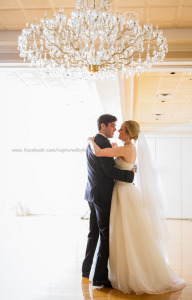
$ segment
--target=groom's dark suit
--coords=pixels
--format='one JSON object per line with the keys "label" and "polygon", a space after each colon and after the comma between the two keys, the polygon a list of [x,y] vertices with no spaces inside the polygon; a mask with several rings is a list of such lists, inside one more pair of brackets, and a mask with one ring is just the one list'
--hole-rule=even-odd
{"label": "groom's dark suit", "polygon": [[[109,253],[109,221],[112,195],[114,184],[114,179],[126,182],[133,182],[134,176],[133,171],[121,170],[115,167],[115,163],[113,158],[101,157],[96,157],[92,151],[89,144],[86,151],[87,158],[88,180],[84,198],[88,201],[91,212],[90,215],[90,230],[88,235],[88,239],[85,258],[83,262],[82,270],[83,276],[89,277],[89,275],[96,247],[99,236],[100,236],[100,240],[99,251],[97,257],[96,267],[93,279],[93,283],[97,281],[104,281],[108,279],[108,268],[107,268]],[[111,144],[107,138],[100,134],[95,135],[95,141],[100,148],[111,148]]]}

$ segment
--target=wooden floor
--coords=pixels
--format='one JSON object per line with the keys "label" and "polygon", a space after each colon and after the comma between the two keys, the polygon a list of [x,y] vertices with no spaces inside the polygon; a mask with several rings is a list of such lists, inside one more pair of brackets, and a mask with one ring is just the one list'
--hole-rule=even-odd
{"label": "wooden floor", "polygon": [[89,280],[81,277],[81,266],[86,245],[86,239],[88,231],[88,220],[82,220],[78,217],[32,216],[34,217],[19,217],[10,219],[0,220],[0,300],[69,300],[112,300],[117,299],[121,300],[125,299],[130,300],[134,299],[177,300],[192,300],[192,222],[188,221],[172,220],[168,220],[168,224],[171,237],[171,241],[167,247],[170,263],[175,272],[187,281],[187,286],[179,292],[160,295],[126,295],[114,289],[101,289],[93,288]]}

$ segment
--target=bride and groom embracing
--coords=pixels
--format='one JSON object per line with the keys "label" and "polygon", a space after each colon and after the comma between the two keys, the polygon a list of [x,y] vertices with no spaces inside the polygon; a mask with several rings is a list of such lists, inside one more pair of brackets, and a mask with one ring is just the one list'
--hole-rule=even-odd
{"label": "bride and groom embracing", "polygon": [[[178,290],[182,288],[186,285],[185,281],[177,276],[171,269],[168,263],[163,244],[164,232],[166,228],[162,202],[162,195],[158,180],[158,176],[156,172],[144,134],[140,131],[140,127],[138,123],[134,121],[128,121],[124,122],[119,130],[119,139],[124,142],[124,146],[120,147],[112,147],[108,139],[113,137],[116,130],[116,125],[117,117],[106,114],[99,117],[98,122],[98,128],[99,132],[94,138],[90,138],[90,143],[87,148],[88,181],[85,194],[85,198],[88,202],[90,209],[90,227],[87,244],[86,252],[82,267],[82,277],[89,277],[93,262],[94,255],[97,247],[98,239],[100,239],[96,262],[94,268],[93,280],[92,285],[95,286],[112,287],[126,293],[134,292],[138,294],[146,293],[151,294],[160,294]],[[139,189],[133,184],[134,176],[134,165],[137,157],[138,163],[138,179]],[[138,151],[132,141],[138,140]]]}

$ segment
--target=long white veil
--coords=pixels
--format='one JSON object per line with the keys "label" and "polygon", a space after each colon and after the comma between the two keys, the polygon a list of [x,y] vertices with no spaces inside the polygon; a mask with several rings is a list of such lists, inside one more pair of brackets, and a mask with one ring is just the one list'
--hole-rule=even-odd
{"label": "long white veil", "polygon": [[165,200],[166,198],[164,193],[155,161],[152,154],[146,138],[142,130],[139,134],[138,142],[137,159],[138,163],[137,168],[137,177],[138,187],[141,192],[143,202],[146,209],[147,210],[153,226],[156,232],[157,239],[161,242],[166,242],[169,236],[167,227],[166,223],[165,210]]}

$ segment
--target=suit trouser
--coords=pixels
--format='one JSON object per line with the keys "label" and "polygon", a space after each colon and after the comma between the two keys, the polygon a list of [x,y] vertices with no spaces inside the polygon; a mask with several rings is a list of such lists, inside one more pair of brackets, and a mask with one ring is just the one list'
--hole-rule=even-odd
{"label": "suit trouser", "polygon": [[95,270],[93,281],[100,280],[104,280],[108,279],[108,267],[107,269],[109,254],[109,222],[110,214],[111,202],[98,203],[88,202],[90,209],[90,225],[87,245],[85,257],[82,267],[82,273],[89,275],[91,268],[99,236],[100,236],[100,241]]}

